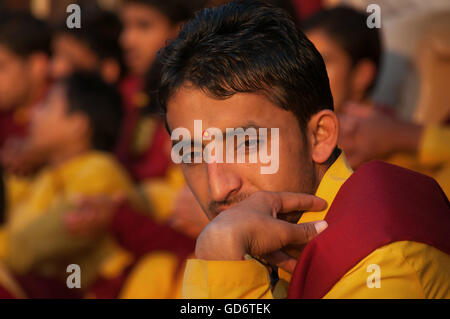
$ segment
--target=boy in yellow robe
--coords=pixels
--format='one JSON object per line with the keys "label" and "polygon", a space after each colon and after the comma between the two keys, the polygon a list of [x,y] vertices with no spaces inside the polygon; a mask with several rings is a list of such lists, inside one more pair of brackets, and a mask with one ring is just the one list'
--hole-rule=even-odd
{"label": "boy in yellow robe", "polygon": [[[81,239],[68,236],[62,230],[62,220],[64,213],[69,211],[79,197],[84,195],[113,196],[120,194],[136,205],[141,205],[141,201],[128,175],[109,152],[114,147],[122,115],[119,96],[115,90],[101,81],[97,76],[85,73],[75,73],[54,86],[46,101],[33,116],[30,141],[34,148],[45,151],[47,155],[47,165],[35,177],[27,179],[10,176],[6,177],[7,205],[7,220],[2,229],[1,257],[4,263],[16,274],[34,274],[62,279],[64,283],[67,276],[66,269],[69,264],[79,264],[82,271],[81,281],[82,287],[86,287],[101,273],[109,273],[111,269],[123,267],[130,262],[127,254],[107,235]],[[61,227],[55,227],[54,223],[61,223]]]}

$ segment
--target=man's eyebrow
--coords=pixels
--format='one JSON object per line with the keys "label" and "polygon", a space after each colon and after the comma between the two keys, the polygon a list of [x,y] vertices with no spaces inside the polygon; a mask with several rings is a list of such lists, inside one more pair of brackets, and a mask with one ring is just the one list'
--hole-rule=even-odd
{"label": "man's eyebrow", "polygon": [[[244,124],[239,126],[235,128],[227,128],[224,133],[224,131],[221,131],[223,137],[233,136],[236,135],[236,130],[241,128],[244,132],[245,131],[252,128],[257,130],[261,128],[261,126],[253,121],[249,121]],[[191,145],[189,146],[193,147],[201,145],[204,146],[203,143],[205,141],[196,141],[189,139],[183,139],[179,140],[172,140],[172,146],[177,145],[181,146],[182,147],[186,145]],[[228,130],[231,129],[231,131]]]}
{"label": "man's eyebrow", "polygon": [[245,131],[252,128],[258,131],[261,127],[261,126],[256,123],[252,121],[248,121],[250,122],[246,122],[245,124],[238,127],[229,132],[227,132],[223,135],[226,137],[232,136],[236,135],[236,130],[240,128],[244,130]]}

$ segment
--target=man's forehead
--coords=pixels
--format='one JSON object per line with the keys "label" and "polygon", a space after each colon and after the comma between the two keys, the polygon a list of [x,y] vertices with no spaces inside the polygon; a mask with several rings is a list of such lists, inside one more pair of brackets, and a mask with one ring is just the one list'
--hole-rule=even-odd
{"label": "man's forehead", "polygon": [[167,108],[167,123],[170,131],[178,127],[184,127],[189,130],[194,129],[194,120],[201,120],[205,128],[211,127],[215,127],[225,132],[226,128],[265,127],[263,128],[278,127],[282,114],[294,117],[294,114],[282,109],[271,102],[264,94],[254,93],[238,93],[228,98],[224,99],[214,98],[199,89],[183,87],[177,90],[168,101]]}

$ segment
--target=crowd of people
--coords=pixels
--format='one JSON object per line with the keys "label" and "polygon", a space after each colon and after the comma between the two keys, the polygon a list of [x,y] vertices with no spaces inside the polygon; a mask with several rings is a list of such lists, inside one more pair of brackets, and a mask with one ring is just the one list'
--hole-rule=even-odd
{"label": "crowd of people", "polygon": [[[204,177],[198,168],[182,169],[171,160],[172,141],[168,132],[180,123],[182,114],[193,120],[200,118],[212,124],[216,118],[251,120],[251,116],[265,112],[250,109],[235,93],[251,92],[253,77],[242,67],[253,57],[247,54],[264,50],[274,39],[267,37],[267,43],[260,44],[254,35],[266,30],[254,21],[261,13],[261,22],[268,18],[261,11],[245,22],[243,16],[215,21],[217,30],[201,29],[216,13],[197,14],[191,25],[186,23],[200,10],[224,5],[231,1],[139,0],[122,0],[113,12],[93,3],[81,5],[81,28],[68,28],[65,20],[55,23],[36,18],[32,13],[0,7],[0,253],[0,298],[179,298],[183,296],[204,297],[285,297],[290,274],[280,269],[278,282],[270,292],[260,284],[254,287],[240,277],[257,278],[267,267],[238,269],[228,265],[238,279],[228,281],[233,293],[226,291],[225,282],[217,281],[212,288],[198,288],[209,283],[208,274],[201,280],[203,268],[210,267],[210,275],[224,270],[210,264],[191,263],[185,271],[187,260],[214,259],[208,247],[215,242],[203,229],[224,209],[245,200],[254,190],[297,191],[297,183],[291,177],[297,173],[296,167],[280,160],[280,174],[285,180],[249,178],[252,187],[240,191],[243,182],[213,166],[208,168],[208,185],[199,185]],[[277,0],[270,3],[281,10],[308,40],[299,40],[311,53],[303,58],[319,66],[300,69],[306,72],[288,80],[303,82],[290,88],[299,88],[291,104],[305,97],[305,105],[318,101],[335,109],[336,119],[319,108],[323,118],[317,119],[317,148],[311,156],[320,171],[334,160],[340,168],[334,167],[335,180],[345,180],[355,170],[372,160],[382,160],[435,178],[447,197],[450,193],[450,101],[439,119],[417,121],[399,116],[396,105],[381,104],[373,95],[380,83],[386,54],[381,29],[367,27],[368,14],[353,6],[334,1]],[[436,36],[436,49],[442,72],[449,72],[449,38]],[[302,173],[301,187],[308,193],[325,196],[325,187]],[[67,286],[68,265],[79,265],[81,288],[72,289]],[[181,83],[184,77],[208,94],[203,97],[188,95]],[[230,114],[202,111],[203,106],[215,103],[223,103]],[[275,76],[265,76],[256,71],[263,92],[265,85],[281,85]],[[323,80],[322,63],[328,76],[331,95],[317,83]],[[168,99],[179,101],[177,116],[168,112]],[[300,143],[291,129],[291,137],[283,140],[279,156],[290,142]],[[449,258],[431,250],[430,256],[448,266]],[[294,220],[304,223],[315,221],[316,217],[305,213]],[[213,60],[221,51],[235,55],[232,60]],[[265,257],[281,269],[293,269],[274,257]],[[312,116],[293,110],[303,126]],[[444,283],[450,284],[450,273],[442,273],[438,265],[436,269]],[[230,43],[229,34],[235,32],[242,41],[237,44]],[[284,102],[286,96],[275,90],[272,99]],[[324,210],[323,203],[314,202],[308,210]],[[336,292],[329,297],[351,296],[343,285],[340,295]],[[287,44],[273,42],[273,50],[283,50]],[[223,76],[223,66],[234,71],[229,77]],[[302,167],[310,167],[309,162],[299,155]],[[287,157],[295,159],[298,154],[291,149]],[[244,45],[246,40],[256,42],[254,47]],[[285,55],[297,52],[294,44]],[[290,125],[287,117],[279,127]],[[444,25],[443,30],[450,33],[450,25]],[[433,104],[425,106],[433,114]],[[294,206],[286,197],[286,207]],[[447,92],[432,92],[447,97]],[[195,243],[201,233],[204,240]],[[315,62],[318,55],[324,62]],[[214,194],[207,200],[205,193]],[[217,79],[206,77],[214,73]]]}

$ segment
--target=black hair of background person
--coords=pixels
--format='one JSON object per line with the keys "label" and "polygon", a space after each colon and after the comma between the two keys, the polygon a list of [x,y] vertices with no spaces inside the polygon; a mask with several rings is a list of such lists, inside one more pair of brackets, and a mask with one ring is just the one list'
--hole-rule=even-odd
{"label": "black hair of background person", "polygon": [[76,39],[83,43],[93,51],[100,60],[110,58],[115,60],[119,63],[121,70],[120,79],[124,74],[125,67],[123,59],[123,53],[119,41],[120,36],[122,29],[122,25],[119,19],[115,13],[102,9],[96,5],[91,5],[84,7],[81,11],[81,28],[75,28],[71,29],[67,28],[65,21],[54,29],[54,35],[63,34],[67,34],[72,36]]}
{"label": "black hair of background person", "polygon": [[[301,26],[302,30],[306,32],[312,30],[318,29],[322,30],[331,38],[338,43],[351,58],[353,66],[363,59],[367,59],[373,62],[378,70],[380,66],[380,62],[382,53],[382,46],[379,28],[367,28],[367,20],[368,14],[346,6],[339,6],[329,9],[323,10],[304,21]],[[376,83],[376,78],[368,90],[371,91]]]}
{"label": "black hair of background person", "polygon": [[75,72],[61,81],[61,83],[67,98],[67,112],[79,112],[87,116],[92,132],[92,143],[94,149],[102,151],[112,151],[116,145],[120,130],[123,113],[123,109],[121,105],[121,97],[116,88],[104,82],[98,74],[85,72]]}
{"label": "black hair of background person", "polygon": [[0,26],[0,44],[6,47],[11,51],[22,58],[26,58],[35,53],[40,52],[50,55],[51,31],[50,27],[45,22],[34,17],[30,14],[26,12],[8,12],[4,11],[1,13]]}
{"label": "black hair of background person", "polygon": [[[125,0],[125,3],[132,3],[150,6],[151,8],[155,8],[163,14],[174,24],[184,23],[193,17],[195,12],[203,8],[207,4],[207,0],[193,0],[189,1],[183,0]],[[162,66],[158,58],[154,61],[145,75],[143,92],[147,95],[147,102],[144,106],[140,108],[140,113],[142,116],[153,115],[162,115],[162,109],[159,104],[158,95],[158,91],[160,80]]]}
{"label": "black hair of background person", "polygon": [[[295,7],[293,1],[294,0],[264,0],[268,3],[284,10],[289,14],[296,24],[299,24],[299,17],[298,12]],[[232,1],[233,0],[208,0],[206,6],[207,7],[215,7],[226,4]]]}
{"label": "black hair of background person", "polygon": [[194,18],[184,25],[177,38],[164,49],[161,57],[163,66],[159,94],[160,103],[165,111],[167,102],[176,89],[188,81],[218,99],[228,98],[237,93],[263,92],[276,105],[295,114],[303,132],[312,115],[323,109],[333,110],[333,100],[325,65],[321,55],[303,33],[299,31],[295,24],[285,11],[261,1],[252,0],[232,2],[217,8],[205,9],[197,13]]}
{"label": "black hair of background person", "polygon": [[145,5],[149,6],[156,9],[167,17],[173,25],[180,23],[185,22],[193,16],[194,12],[204,7],[206,3],[206,0],[141,0],[124,0],[124,3],[133,3]]}

